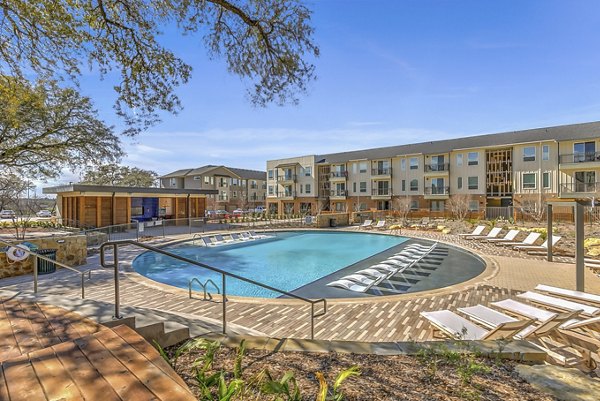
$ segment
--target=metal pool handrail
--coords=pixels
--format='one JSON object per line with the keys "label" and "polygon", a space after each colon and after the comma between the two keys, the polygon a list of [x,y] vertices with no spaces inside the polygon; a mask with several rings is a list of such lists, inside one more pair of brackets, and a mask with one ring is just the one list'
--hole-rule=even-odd
{"label": "metal pool handrail", "polygon": [[[81,278],[81,298],[85,300],[85,273],[88,272],[88,279],[91,279],[91,268],[85,271],[81,271],[74,268],[63,263],[54,260],[48,257],[38,254],[31,250],[19,247],[24,252],[34,257],[33,264],[34,289],[34,293],[37,294],[38,290],[38,260],[40,259],[48,261],[53,263],[65,269],[67,269],[80,274]],[[0,245],[11,247],[18,245],[19,244],[12,244],[6,241],[0,240]]]}
{"label": "metal pool handrail", "polygon": [[203,290],[203,300],[207,300],[207,293],[209,297],[212,301],[212,296],[211,294],[207,292],[207,286],[209,283],[213,285],[217,291],[218,294],[220,294],[220,290],[218,286],[215,284],[213,280],[209,279],[204,283],[204,284],[200,282],[198,278],[195,277],[190,280],[189,281],[188,285],[189,293],[189,297],[191,300],[192,296],[192,285],[195,281]]}
{"label": "metal pool handrail", "polygon": [[[310,338],[314,340],[314,319],[322,316],[327,313],[327,302],[324,298],[313,300],[306,298],[297,295],[248,278],[243,277],[203,263],[198,262],[158,248],[132,240],[122,240],[118,241],[110,241],[101,245],[100,250],[100,263],[104,268],[114,268],[115,302],[115,318],[120,318],[120,299],[119,276],[119,264],[118,249],[120,245],[132,245],[167,256],[186,263],[204,268],[222,275],[222,331],[225,335],[227,330],[226,285],[226,278],[230,277],[261,287],[304,302],[310,304]],[[107,247],[112,247],[114,263],[108,264],[105,257]],[[322,311],[315,313],[315,304],[322,303],[323,307]]]}

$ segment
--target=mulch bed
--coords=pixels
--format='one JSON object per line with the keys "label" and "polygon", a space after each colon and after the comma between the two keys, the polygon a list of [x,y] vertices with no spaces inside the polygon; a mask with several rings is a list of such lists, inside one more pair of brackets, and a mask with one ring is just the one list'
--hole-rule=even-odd
{"label": "mulch bed", "polygon": [[[411,356],[386,356],[328,353],[274,352],[247,350],[243,360],[243,379],[249,381],[264,369],[268,369],[273,378],[280,379],[288,370],[293,372],[300,388],[303,400],[315,400],[319,386],[315,373],[322,372],[331,387],[339,372],[355,365],[360,368],[361,374],[345,381],[342,387],[345,400],[351,401],[366,400],[421,400],[425,401],[450,400],[494,400],[503,401],[522,400],[543,401],[556,399],[535,389],[516,374],[513,362],[500,362],[484,359],[477,360],[489,367],[489,372],[476,374],[468,384],[463,384],[455,366],[447,365],[439,366],[432,376],[423,359]],[[203,355],[203,351],[194,350],[180,357],[175,368],[200,400],[200,393],[194,378],[193,367],[194,361]],[[236,355],[236,349],[221,347],[217,353],[212,372],[220,371],[232,372]],[[261,395],[253,392],[237,399],[252,400],[274,400],[274,396]],[[168,351],[171,355],[176,347],[172,347]]]}

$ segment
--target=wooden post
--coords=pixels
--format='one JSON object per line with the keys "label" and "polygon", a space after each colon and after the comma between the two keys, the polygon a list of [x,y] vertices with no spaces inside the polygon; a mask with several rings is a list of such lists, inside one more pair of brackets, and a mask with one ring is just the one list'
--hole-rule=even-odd
{"label": "wooden post", "polygon": [[78,202],[77,201],[78,207],[78,219],[81,225],[82,223],[83,225],[85,218],[85,209],[86,201],[85,203],[86,198],[82,196],[81,196],[77,198]]}
{"label": "wooden post", "polygon": [[132,199],[131,197],[127,197],[126,200],[126,223],[130,223],[131,221],[131,207]]}
{"label": "wooden post", "polygon": [[102,225],[101,215],[102,205],[102,197],[97,197],[96,200],[96,227],[101,227]]}
{"label": "wooden post", "polygon": [[584,209],[582,203],[576,202],[574,207],[575,209],[575,226],[576,242],[575,246],[576,272],[576,291],[585,291],[584,280],[585,274],[584,257]]}
{"label": "wooden post", "polygon": [[112,223],[110,224],[115,225],[117,224],[116,219],[116,197],[114,191],[112,195],[111,211],[111,215],[112,219],[111,218]]}
{"label": "wooden post", "polygon": [[552,263],[553,257],[553,251],[552,247],[553,239],[553,215],[552,211],[553,209],[552,204],[548,204],[547,207],[547,245],[548,243],[547,252],[547,260]]}

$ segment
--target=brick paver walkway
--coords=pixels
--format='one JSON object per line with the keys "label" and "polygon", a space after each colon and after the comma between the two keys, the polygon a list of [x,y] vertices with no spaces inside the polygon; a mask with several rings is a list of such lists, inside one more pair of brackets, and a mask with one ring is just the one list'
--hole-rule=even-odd
{"label": "brick paver walkway", "polygon": [[[514,296],[518,292],[531,289],[540,283],[574,289],[575,283],[575,269],[572,263],[550,263],[539,258],[526,257],[507,250],[501,250],[502,254],[492,254],[483,248],[478,251],[500,267],[496,275],[469,288],[433,295],[406,294],[396,298],[382,297],[373,302],[373,298],[346,302],[330,302],[328,313],[315,321],[315,337],[321,339],[376,341],[391,341],[424,340],[429,338],[429,325],[419,316],[419,312],[488,303]],[[250,302],[230,300],[227,305],[228,322],[256,330],[270,336],[307,338],[310,331],[309,306],[284,300]],[[217,297],[212,301],[189,299],[185,291],[164,289],[159,286],[149,286],[136,278],[135,273],[121,273],[121,305],[151,308],[220,320],[222,305]],[[60,271],[49,277],[42,277],[39,291],[75,298],[81,293],[77,275]],[[96,267],[91,280],[86,285],[87,298],[112,303],[114,296],[112,271]],[[31,276],[0,280],[0,288],[14,290],[31,290]],[[600,295],[600,279],[587,270],[586,275],[586,290]],[[456,241],[456,236],[446,236],[438,240],[459,242],[463,245],[463,240]],[[476,246],[469,241],[464,247]],[[420,238],[432,235],[421,233]]]}

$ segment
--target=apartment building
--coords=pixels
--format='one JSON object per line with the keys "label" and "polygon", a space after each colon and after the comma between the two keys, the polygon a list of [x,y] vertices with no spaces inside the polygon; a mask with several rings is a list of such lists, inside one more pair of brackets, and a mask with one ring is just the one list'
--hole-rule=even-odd
{"label": "apartment building", "polygon": [[202,189],[218,190],[218,195],[207,195],[207,210],[223,210],[232,211],[239,208],[245,210],[265,205],[266,195],[266,173],[262,171],[257,171],[224,166],[208,165],[197,168],[178,170],[160,177],[161,188]]}
{"label": "apartment building", "polygon": [[432,214],[446,212],[452,199],[468,202],[468,209],[475,212],[487,207],[540,207],[547,199],[565,199],[596,198],[600,196],[600,122],[586,123],[525,130],[330,154],[305,156],[267,161],[267,208],[274,213],[318,212],[324,210],[338,211],[381,210],[399,210],[407,207],[413,210],[427,211]]}

